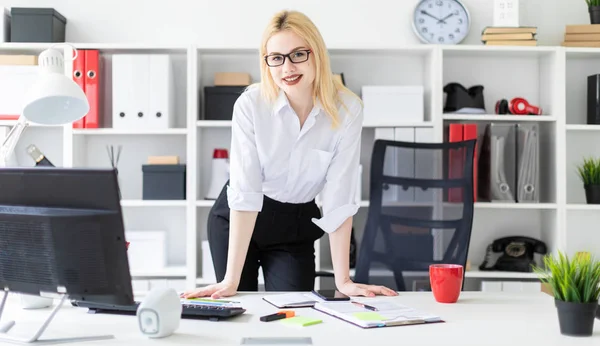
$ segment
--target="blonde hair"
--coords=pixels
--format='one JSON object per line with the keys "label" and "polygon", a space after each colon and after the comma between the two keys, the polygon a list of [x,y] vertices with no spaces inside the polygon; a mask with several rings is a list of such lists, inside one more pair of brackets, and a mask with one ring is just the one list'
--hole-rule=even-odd
{"label": "blonde hair", "polygon": [[276,99],[279,93],[279,88],[275,83],[270,73],[269,67],[263,59],[267,54],[267,42],[273,35],[282,31],[289,30],[301,37],[308,45],[314,58],[316,71],[312,96],[314,104],[319,99],[325,111],[330,117],[332,121],[333,127],[337,127],[340,123],[337,105],[341,104],[347,109],[340,97],[339,92],[342,91],[359,98],[338,80],[334,78],[331,68],[328,53],[323,39],[319,31],[315,25],[307,16],[300,12],[284,10],[275,14],[268,24],[263,34],[262,41],[260,48],[261,70],[261,81],[260,86],[262,95],[269,101],[272,102]]}

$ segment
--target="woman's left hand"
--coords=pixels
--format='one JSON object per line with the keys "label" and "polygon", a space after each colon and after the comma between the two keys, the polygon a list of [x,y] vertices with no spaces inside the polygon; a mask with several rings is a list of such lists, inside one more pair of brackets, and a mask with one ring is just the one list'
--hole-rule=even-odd
{"label": "woman's left hand", "polygon": [[391,289],[384,286],[373,285],[359,284],[349,280],[342,284],[338,286],[338,291],[348,296],[361,296],[372,297],[378,295],[392,296],[396,296],[399,294],[397,292]]}

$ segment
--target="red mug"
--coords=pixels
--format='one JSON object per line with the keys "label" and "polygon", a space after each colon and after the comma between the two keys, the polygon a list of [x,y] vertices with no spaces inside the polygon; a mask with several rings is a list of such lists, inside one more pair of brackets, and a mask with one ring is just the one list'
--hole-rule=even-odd
{"label": "red mug", "polygon": [[452,264],[434,264],[429,266],[430,281],[432,292],[437,302],[444,303],[455,303],[458,299],[462,288],[463,278],[463,273],[464,269],[462,265]]}

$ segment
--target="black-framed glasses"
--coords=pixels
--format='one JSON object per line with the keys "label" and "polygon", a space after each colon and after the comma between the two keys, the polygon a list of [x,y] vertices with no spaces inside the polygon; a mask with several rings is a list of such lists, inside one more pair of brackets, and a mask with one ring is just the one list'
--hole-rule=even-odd
{"label": "black-framed glasses", "polygon": [[280,66],[285,63],[286,58],[289,58],[292,63],[301,63],[307,61],[312,50],[297,50],[287,54],[273,54],[265,56],[265,61],[269,67],[273,67]]}

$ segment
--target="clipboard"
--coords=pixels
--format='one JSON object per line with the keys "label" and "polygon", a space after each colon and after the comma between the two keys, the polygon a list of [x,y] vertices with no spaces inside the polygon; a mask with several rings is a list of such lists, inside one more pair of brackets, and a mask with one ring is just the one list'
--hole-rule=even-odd
{"label": "clipboard", "polygon": [[446,322],[441,317],[423,312],[388,300],[380,299],[382,300],[369,300],[366,304],[376,307],[376,311],[367,310],[350,302],[318,302],[312,308],[316,310],[359,327],[364,329],[375,328],[442,323]]}

